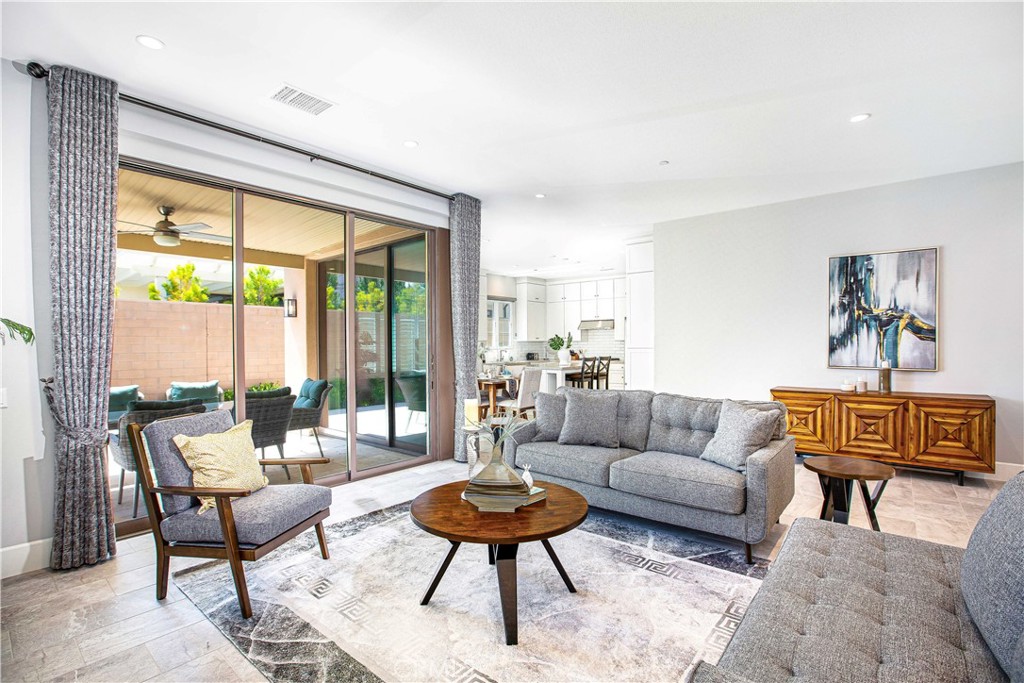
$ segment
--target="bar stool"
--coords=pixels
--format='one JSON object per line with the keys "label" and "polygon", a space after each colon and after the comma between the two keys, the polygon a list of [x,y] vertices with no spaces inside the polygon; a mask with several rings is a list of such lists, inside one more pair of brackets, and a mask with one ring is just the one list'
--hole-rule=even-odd
{"label": "bar stool", "polygon": [[597,377],[598,357],[589,358],[583,357],[580,372],[571,378],[572,386],[579,388],[585,388],[594,389]]}
{"label": "bar stool", "polygon": [[595,388],[601,389],[601,381],[603,380],[604,384],[603,388],[606,390],[609,389],[609,377],[611,357],[609,356],[598,357],[597,367],[595,373]]}

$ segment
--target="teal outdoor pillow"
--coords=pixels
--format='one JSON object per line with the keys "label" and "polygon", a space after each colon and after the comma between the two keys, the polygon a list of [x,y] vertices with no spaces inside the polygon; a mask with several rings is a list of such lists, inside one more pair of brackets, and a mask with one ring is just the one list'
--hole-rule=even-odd
{"label": "teal outdoor pillow", "polygon": [[138,395],[139,385],[128,385],[126,386],[110,387],[110,394],[108,410],[111,412],[127,410],[129,403],[138,399]]}
{"label": "teal outdoor pillow", "polygon": [[178,400],[199,398],[206,402],[214,402],[218,400],[218,396],[219,380],[211,380],[206,382],[172,382],[168,399],[171,400]]}
{"label": "teal outdoor pillow", "polygon": [[300,389],[299,395],[294,404],[294,408],[316,408],[319,404],[323,394],[327,389],[329,383],[325,380],[315,380],[307,378],[303,383]]}
{"label": "teal outdoor pillow", "polygon": [[203,399],[197,398],[198,399],[169,400],[161,401],[139,400],[130,401],[126,407],[127,412],[157,410],[162,411],[167,410],[171,410],[199,405],[203,404]]}

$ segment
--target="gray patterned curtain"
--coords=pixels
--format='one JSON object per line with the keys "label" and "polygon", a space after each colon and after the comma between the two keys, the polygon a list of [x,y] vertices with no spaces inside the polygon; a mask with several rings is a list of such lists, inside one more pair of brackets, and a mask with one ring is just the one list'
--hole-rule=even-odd
{"label": "gray patterned curtain", "polygon": [[110,494],[106,473],[105,448],[110,377],[116,237],[115,230],[118,166],[118,86],[113,81],[57,65],[51,69],[48,83],[50,267],[54,340],[54,376],[44,381],[46,395],[55,421],[55,525],[51,564],[54,569],[68,569],[105,560],[116,551]]}
{"label": "gray patterned curtain", "polygon": [[467,460],[466,436],[463,430],[465,400],[479,397],[476,381],[476,348],[478,339],[480,256],[480,200],[464,194],[457,194],[452,198],[449,222],[450,240],[453,337],[455,363],[456,389],[455,434],[454,459],[463,463]]}

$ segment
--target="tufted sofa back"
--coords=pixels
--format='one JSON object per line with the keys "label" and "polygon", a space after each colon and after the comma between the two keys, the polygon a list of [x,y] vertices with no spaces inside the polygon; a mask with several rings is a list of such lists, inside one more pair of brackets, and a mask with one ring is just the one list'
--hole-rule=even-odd
{"label": "tufted sofa back", "polygon": [[[665,452],[697,457],[701,455],[717,429],[722,401],[718,399],[697,398],[663,393],[654,395],[651,410],[651,421],[647,450]],[[781,415],[772,437],[776,439],[784,438],[786,431],[786,407],[780,402],[737,401],[742,405],[761,410],[779,410]]]}

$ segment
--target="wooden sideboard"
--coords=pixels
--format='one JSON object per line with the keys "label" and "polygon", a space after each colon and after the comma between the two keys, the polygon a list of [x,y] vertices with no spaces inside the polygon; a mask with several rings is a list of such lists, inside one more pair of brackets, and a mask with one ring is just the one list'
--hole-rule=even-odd
{"label": "wooden sideboard", "polygon": [[892,464],[958,471],[961,482],[964,471],[993,473],[995,469],[995,400],[985,395],[949,394],[906,392],[881,393],[876,391],[858,393],[827,389],[791,387],[776,387],[771,390],[773,399],[786,404],[788,432],[796,438],[796,450],[800,453],[861,457]]}

